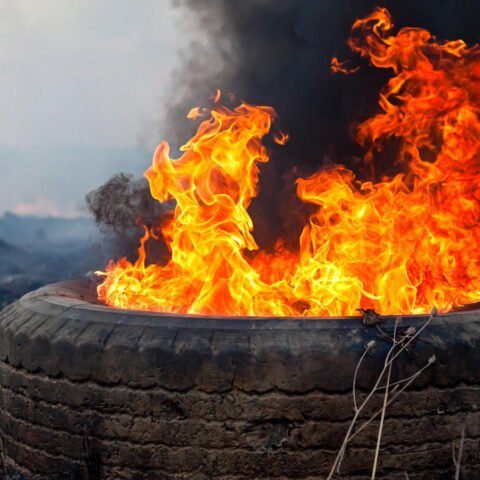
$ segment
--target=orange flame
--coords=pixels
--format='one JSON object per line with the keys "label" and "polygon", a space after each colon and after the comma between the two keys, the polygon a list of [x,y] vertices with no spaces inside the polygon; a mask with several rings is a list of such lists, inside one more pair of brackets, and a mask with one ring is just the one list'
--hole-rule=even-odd
{"label": "orange flame", "polygon": [[[296,181],[299,198],[318,207],[301,234],[297,253],[278,246],[273,253],[260,252],[252,234],[253,225],[247,209],[257,190],[260,163],[268,161],[267,151],[260,141],[269,132],[274,113],[271,108],[243,104],[232,110],[217,104],[200,126],[196,135],[182,148],[183,156],[172,161],[167,143],[161,143],[146,174],[153,197],[161,202],[176,199],[174,217],[161,229],[172,255],[167,265],[146,264],[145,244],[151,233],[147,229],[140,242],[139,257],[133,265],[125,259],[108,264],[103,283],[98,288],[99,297],[110,306],[170,312],[234,315],[315,316],[355,315],[358,308],[373,308],[383,314],[425,313],[435,306],[442,312],[480,299],[480,47],[467,47],[463,41],[439,43],[426,30],[405,27],[393,36],[391,17],[386,9],[378,9],[354,23],[348,46],[376,67],[392,69],[393,75],[380,94],[380,112],[357,127],[355,138],[366,150],[364,160],[373,173],[387,142],[393,138],[398,144],[397,164],[402,173],[376,181],[358,181],[352,172],[341,166]],[[336,59],[337,72],[345,68]]]}
{"label": "orange flame", "polygon": [[340,62],[337,57],[333,57],[331,61],[331,72],[334,73],[343,73],[341,74],[349,75],[357,72],[360,68],[359,66],[352,67],[347,64],[349,63],[345,61],[341,62]]}

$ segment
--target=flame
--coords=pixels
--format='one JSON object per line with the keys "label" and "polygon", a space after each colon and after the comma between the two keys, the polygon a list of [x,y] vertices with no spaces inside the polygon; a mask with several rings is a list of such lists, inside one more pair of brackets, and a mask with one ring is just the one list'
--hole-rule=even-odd
{"label": "flame", "polygon": [[344,62],[339,61],[337,57],[333,57],[331,61],[331,72],[334,73],[341,73],[347,75],[349,75],[355,73],[361,68],[358,66],[353,67],[349,66],[347,61],[342,61]]}
{"label": "flame", "polygon": [[[268,134],[276,113],[271,108],[243,103],[232,110],[218,103],[210,110],[192,110],[191,117],[206,115],[195,136],[182,148],[183,154],[177,159],[170,159],[168,144],[161,142],[146,174],[153,197],[161,202],[175,199],[174,216],[160,228],[172,255],[166,265],[147,264],[145,245],[153,232],[146,229],[140,243],[138,260],[133,264],[124,259],[108,264],[98,296],[110,306],[168,312],[261,316],[333,316],[357,314],[357,308],[372,308],[383,314],[426,313],[435,305],[441,312],[480,300],[480,47],[468,47],[462,40],[439,43],[426,29],[402,28],[395,36],[389,11],[379,8],[353,24],[349,47],[376,67],[390,69],[393,75],[379,94],[379,113],[356,126],[355,139],[365,150],[364,161],[372,175],[369,181],[359,181],[353,172],[340,165],[296,182],[299,199],[316,207],[300,237],[297,252],[288,251],[280,241],[273,253],[259,251],[253,235],[253,225],[247,209],[257,192],[260,164],[270,160],[261,139]],[[398,147],[396,175],[377,178],[383,150],[393,139]],[[331,67],[344,73],[354,73],[336,58]],[[288,138],[283,133],[275,138],[282,144]]]}

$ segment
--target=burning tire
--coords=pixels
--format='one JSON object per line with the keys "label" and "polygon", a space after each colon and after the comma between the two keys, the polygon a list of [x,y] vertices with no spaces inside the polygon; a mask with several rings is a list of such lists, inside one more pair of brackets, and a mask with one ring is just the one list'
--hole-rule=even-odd
{"label": "burning tire", "polygon": [[[365,391],[375,380],[390,345],[374,327],[364,327],[359,319],[241,319],[166,315],[111,309],[94,303],[94,288],[86,282],[67,282],[41,288],[4,309],[0,317],[0,425],[3,460],[8,471],[34,479],[230,479],[302,479],[323,477],[329,470],[352,417],[352,376],[367,343],[375,339],[376,347],[366,357],[358,376],[358,388]],[[480,369],[472,367],[480,363],[480,312],[474,311],[439,315],[425,330],[414,347],[394,364],[394,376],[400,378],[418,371],[433,353],[438,359],[387,411],[380,460],[379,478],[404,478],[403,471],[412,479],[444,479],[452,477],[452,442],[459,437],[462,426],[466,428],[463,462],[465,478],[477,478],[480,473]],[[374,422],[352,441],[342,464],[342,476],[353,479],[369,477],[378,422]],[[426,317],[404,317],[403,326],[421,325]],[[365,419],[380,405],[383,397],[376,399]],[[382,331],[391,332],[393,319],[383,323]]]}

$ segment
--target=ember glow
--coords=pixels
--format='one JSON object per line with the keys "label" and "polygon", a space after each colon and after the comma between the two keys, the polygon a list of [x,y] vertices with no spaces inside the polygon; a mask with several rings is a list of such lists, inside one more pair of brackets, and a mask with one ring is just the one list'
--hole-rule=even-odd
{"label": "ember glow", "polygon": [[[258,188],[259,166],[270,159],[261,139],[268,134],[276,114],[272,108],[243,103],[232,110],[218,103],[210,110],[193,109],[189,117],[206,116],[178,159],[170,159],[168,143],[162,142],[156,150],[151,167],[146,172],[153,198],[161,202],[175,199],[173,216],[160,229],[172,255],[166,266],[146,263],[145,243],[155,232],[146,230],[140,244],[138,260],[133,264],[124,259],[109,263],[98,291],[100,299],[110,306],[164,312],[259,316],[329,316],[358,315],[358,308],[372,308],[382,314],[427,313],[435,305],[441,312],[480,300],[480,47],[469,47],[461,40],[439,43],[426,29],[403,28],[394,36],[391,17],[386,9],[376,9],[368,17],[355,21],[348,46],[375,67],[388,69],[393,74],[380,93],[378,114],[356,126],[355,140],[365,149],[364,161],[372,175],[370,181],[359,181],[353,172],[340,165],[296,182],[299,199],[316,206],[299,239],[297,251],[290,251],[279,245],[274,253],[260,252],[253,236],[254,227],[247,209]],[[373,181],[381,163],[383,150],[393,139],[397,144],[396,175]],[[355,73],[357,68],[334,59],[331,68],[338,73]],[[277,135],[277,142],[284,143],[288,137]]]}

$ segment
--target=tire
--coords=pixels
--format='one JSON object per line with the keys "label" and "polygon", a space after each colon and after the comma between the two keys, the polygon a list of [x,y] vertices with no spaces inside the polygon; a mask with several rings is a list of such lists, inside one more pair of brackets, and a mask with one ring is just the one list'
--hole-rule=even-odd
{"label": "tire", "polygon": [[[257,319],[186,316],[111,309],[95,303],[95,287],[87,282],[65,282],[44,287],[23,297],[0,312],[0,433],[3,463],[8,472],[30,479],[183,479],[188,480],[317,479],[326,477],[352,418],[352,377],[366,344],[375,339],[375,346],[365,358],[358,375],[358,389],[364,391],[372,387],[391,345],[375,327],[365,327],[359,319]],[[392,381],[414,374],[435,354],[437,359],[387,410],[377,479],[404,479],[406,471],[411,479],[452,479],[452,443],[465,425],[465,441],[462,460],[464,480],[480,477],[480,311],[467,311],[436,316],[409,351],[395,361]],[[350,442],[339,478],[369,479],[379,423],[375,421]],[[402,327],[424,325],[426,316],[403,317]],[[377,395],[362,420],[367,419],[382,404],[383,395]],[[389,317],[382,325],[382,331],[391,333],[395,320]]]}

